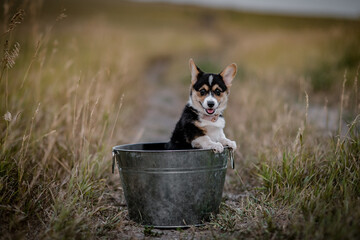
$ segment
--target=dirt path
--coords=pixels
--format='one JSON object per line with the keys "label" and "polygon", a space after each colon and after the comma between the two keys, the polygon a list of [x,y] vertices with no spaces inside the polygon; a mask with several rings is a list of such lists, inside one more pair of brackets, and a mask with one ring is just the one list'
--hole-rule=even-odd
{"label": "dirt path", "polygon": [[169,140],[173,129],[180,115],[185,103],[176,93],[175,87],[168,84],[166,84],[165,76],[170,63],[169,59],[163,58],[153,60],[144,76],[149,87],[148,91],[149,91],[147,102],[147,112],[141,122],[138,137],[139,142],[164,142]]}

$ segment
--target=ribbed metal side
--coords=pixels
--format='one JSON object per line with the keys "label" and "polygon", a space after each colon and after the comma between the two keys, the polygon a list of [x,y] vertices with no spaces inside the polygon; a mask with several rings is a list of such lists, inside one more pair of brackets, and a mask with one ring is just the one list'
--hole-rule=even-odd
{"label": "ribbed metal side", "polygon": [[141,224],[155,226],[161,228],[167,228],[186,227],[190,225],[198,225],[208,221],[211,213],[217,214],[221,200],[227,166],[227,159],[231,157],[231,153],[229,149],[225,149],[223,153],[215,153],[210,150],[195,149],[185,150],[164,150],[164,143],[143,143],[139,144],[122,145],[114,147],[113,151],[119,171],[126,201],[131,219]]}

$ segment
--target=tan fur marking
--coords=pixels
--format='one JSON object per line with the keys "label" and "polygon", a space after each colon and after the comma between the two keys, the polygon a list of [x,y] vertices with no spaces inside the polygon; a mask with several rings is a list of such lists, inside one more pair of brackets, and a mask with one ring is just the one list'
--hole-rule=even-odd
{"label": "tan fur marking", "polygon": [[206,89],[204,90],[209,91],[209,87],[207,85],[203,85],[199,90],[200,91],[202,89]]}
{"label": "tan fur marking", "polygon": [[223,97],[222,94],[220,96],[214,95],[215,99],[216,97],[217,102],[221,102]]}
{"label": "tan fur marking", "polygon": [[[225,96],[224,97],[224,92],[221,92],[220,97],[219,95],[218,97],[216,94],[213,94],[213,95],[216,99],[218,102],[222,102],[222,101]],[[221,91],[223,90],[218,86],[220,85],[216,84],[212,87],[212,91],[215,91],[217,88]]]}
{"label": "tan fur marking", "polygon": [[191,80],[192,84],[195,84],[197,80],[197,76],[199,72],[197,69],[197,68],[192,58],[189,61],[189,66],[191,74]]}
{"label": "tan fur marking", "polygon": [[[200,124],[200,122],[199,121],[195,121],[194,125],[203,131],[204,134],[207,135],[207,131],[205,127],[201,127]],[[200,136],[195,136],[198,137]]]}
{"label": "tan fur marking", "polygon": [[231,83],[236,74],[237,70],[237,67],[235,63],[232,63],[223,70],[220,74],[222,76],[225,83],[228,88],[231,87],[232,84]]}
{"label": "tan fur marking", "polygon": [[222,87],[221,89],[220,86],[217,84],[216,84],[212,87],[212,91],[216,90],[216,88],[218,88],[222,91]]}
{"label": "tan fur marking", "polygon": [[[198,101],[196,102],[200,101],[203,102],[208,95],[206,94],[203,96],[202,97],[199,91],[195,91],[193,88],[192,92],[193,91],[192,97],[193,101]],[[203,88],[207,91],[208,91],[208,87],[206,86],[201,87]]]}
{"label": "tan fur marking", "polygon": [[[202,102],[205,98],[205,96],[201,96],[198,92],[193,89],[192,90],[192,94],[191,96],[192,102],[196,109],[202,109],[202,105],[198,102],[200,101]],[[201,97],[203,98],[200,98]]]}

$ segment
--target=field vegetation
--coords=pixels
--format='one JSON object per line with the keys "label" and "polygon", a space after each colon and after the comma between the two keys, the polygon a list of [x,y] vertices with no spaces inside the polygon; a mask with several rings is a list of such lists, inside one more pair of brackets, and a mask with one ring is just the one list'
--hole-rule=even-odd
{"label": "field vegetation", "polygon": [[[265,15],[227,10],[206,9],[198,7],[116,1],[47,1],[6,1],[1,5],[0,125],[0,239],[115,239],[146,238],[285,239],[357,239],[360,234],[360,97],[358,80],[360,61],[360,20],[351,20]],[[136,142],[141,139],[143,118],[152,107],[148,100],[158,89],[166,87],[186,103],[190,78],[187,61],[191,56],[204,71],[219,72],[229,63],[236,62],[239,70],[232,87],[228,108],[225,113],[227,136],[237,142],[239,147],[236,152],[236,171],[228,169],[221,209],[206,227],[181,230],[161,231],[142,227],[129,220],[118,175],[111,175],[111,146]],[[158,64],[165,67],[157,81],[148,81],[147,73]],[[181,112],[183,105],[174,107],[175,116]]]}

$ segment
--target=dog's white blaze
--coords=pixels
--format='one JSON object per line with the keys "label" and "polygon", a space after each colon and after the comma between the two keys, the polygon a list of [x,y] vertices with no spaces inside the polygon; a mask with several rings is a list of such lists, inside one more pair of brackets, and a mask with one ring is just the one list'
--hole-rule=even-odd
{"label": "dog's white blaze", "polygon": [[[222,152],[223,150],[223,146],[229,145],[226,143],[231,142],[225,136],[223,129],[225,125],[225,121],[223,118],[219,118],[216,122],[214,122],[202,119],[199,124],[200,127],[204,127],[206,129],[207,135],[199,137],[195,139],[191,143],[193,147],[198,147],[206,149],[213,149],[218,152]],[[236,144],[231,144],[236,147]],[[222,144],[225,143],[227,144]]]}
{"label": "dog's white blaze", "polygon": [[208,130],[207,135],[209,136],[211,140],[216,142],[220,142],[221,139],[226,137],[225,136],[225,135],[222,128],[213,128],[209,127],[207,128]]}
{"label": "dog's white blaze", "polygon": [[[201,120],[199,126],[205,128],[207,133],[208,134],[203,137],[205,138],[199,138],[195,139],[192,143],[193,147],[195,147],[194,145],[201,145],[196,147],[209,148],[213,148],[214,147],[214,143],[220,143],[224,146],[228,146],[234,149],[238,148],[237,147],[235,142],[228,139],[226,137],[223,130],[225,126],[225,122],[224,118],[220,118],[215,122],[210,121],[203,119]],[[209,137],[211,141],[206,141]]]}
{"label": "dog's white blaze", "polygon": [[204,106],[205,104],[204,108],[209,107],[208,104],[209,100],[210,101],[214,102],[214,106],[211,108],[216,109],[218,107],[218,103],[217,99],[210,95],[208,96],[204,99]]}
{"label": "dog's white blaze", "polygon": [[213,79],[213,75],[210,75],[208,81],[209,79],[209,84],[211,87]]}
{"label": "dog's white blaze", "polygon": [[199,124],[200,127],[204,127],[208,130],[214,130],[215,128],[219,129],[223,129],[225,126],[225,122],[224,118],[221,117],[220,116],[216,122],[208,121],[210,120],[201,119],[200,123]]}
{"label": "dog's white blaze", "polygon": [[205,128],[208,136],[209,136],[211,140],[217,142],[221,139],[225,137],[223,130],[223,129],[225,126],[225,122],[224,118],[221,117],[220,116],[216,122],[214,122],[202,119],[200,122],[199,126]]}

